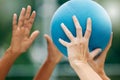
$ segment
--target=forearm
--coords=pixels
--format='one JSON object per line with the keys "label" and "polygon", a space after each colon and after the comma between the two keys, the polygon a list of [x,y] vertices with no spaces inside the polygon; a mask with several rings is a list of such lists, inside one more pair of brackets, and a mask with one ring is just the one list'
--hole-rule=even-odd
{"label": "forearm", "polygon": [[11,67],[16,59],[19,55],[12,53],[12,52],[9,48],[5,53],[3,57],[1,58],[0,63],[0,80],[5,80],[5,78],[7,75]]}
{"label": "forearm", "polygon": [[34,79],[35,80],[49,80],[52,73],[56,65],[57,64],[48,60],[45,61],[45,62],[38,72]]}
{"label": "forearm", "polygon": [[72,67],[75,71],[79,77],[80,78],[82,79],[80,80],[102,80],[98,74],[86,63],[74,63],[73,62]]}

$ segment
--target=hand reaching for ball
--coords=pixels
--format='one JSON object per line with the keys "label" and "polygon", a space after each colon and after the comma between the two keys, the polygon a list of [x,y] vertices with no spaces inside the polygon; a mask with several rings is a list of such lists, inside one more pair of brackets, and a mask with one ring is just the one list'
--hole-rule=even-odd
{"label": "hand reaching for ball", "polygon": [[73,20],[76,28],[76,36],[75,38],[72,34],[63,23],[61,24],[62,28],[67,36],[70,40],[70,43],[67,42],[61,39],[59,39],[60,43],[66,47],[67,47],[68,54],[68,58],[71,65],[72,66],[74,66],[74,64],[81,64],[79,63],[89,64],[96,73],[103,79],[109,80],[109,79],[106,75],[104,71],[104,64],[106,56],[107,53],[111,45],[112,41],[112,36],[111,34],[111,38],[107,47],[106,48],[96,60],[92,59],[102,51],[100,50],[102,49],[98,48],[94,50],[90,53],[89,52],[88,46],[91,33],[91,20],[89,17],[87,21],[87,26],[86,31],[84,36],[82,36],[82,29],[76,17],[77,16],[73,16]]}
{"label": "hand reaching for ball", "polygon": [[88,50],[88,45],[91,32],[91,20],[92,19],[88,18],[87,23],[87,27],[86,32],[84,36],[82,36],[82,29],[76,17],[74,16],[73,15],[73,20],[75,25],[76,31],[76,36],[75,38],[72,34],[63,23],[61,24],[62,28],[67,36],[70,40],[72,42],[69,43],[61,39],[59,39],[60,43],[66,47],[67,47],[68,54],[68,58],[70,62],[70,64],[78,62],[87,63],[87,59],[89,51]]}

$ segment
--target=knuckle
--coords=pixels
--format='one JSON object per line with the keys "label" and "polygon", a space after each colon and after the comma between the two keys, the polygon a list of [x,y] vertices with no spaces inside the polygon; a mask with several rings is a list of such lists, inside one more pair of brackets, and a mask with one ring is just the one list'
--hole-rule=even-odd
{"label": "knuckle", "polygon": [[91,33],[91,29],[87,29],[87,32]]}
{"label": "knuckle", "polygon": [[82,31],[82,28],[80,27],[76,27],[77,30]]}
{"label": "knuckle", "polygon": [[33,21],[31,20],[28,22],[31,24],[33,24]]}
{"label": "knuckle", "polygon": [[74,45],[77,46],[78,44],[79,43],[75,42]]}
{"label": "knuckle", "polygon": [[70,36],[71,34],[68,30],[67,34]]}
{"label": "knuckle", "polygon": [[19,22],[23,22],[25,20],[21,18],[19,21]]}
{"label": "knuckle", "polygon": [[25,20],[29,20],[29,16],[28,18],[26,15]]}

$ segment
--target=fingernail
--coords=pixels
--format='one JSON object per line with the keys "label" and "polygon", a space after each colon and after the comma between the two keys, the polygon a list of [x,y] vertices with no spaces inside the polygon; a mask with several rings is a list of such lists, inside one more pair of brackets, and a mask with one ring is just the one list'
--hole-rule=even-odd
{"label": "fingernail", "polygon": [[40,31],[38,30],[35,31],[38,33],[40,33]]}
{"label": "fingernail", "polygon": [[36,11],[33,11],[33,13],[36,13]]}
{"label": "fingernail", "polygon": [[44,36],[47,36],[47,34],[44,34]]}
{"label": "fingernail", "polygon": [[12,15],[17,16],[17,14],[15,13]]}
{"label": "fingernail", "polygon": [[59,38],[58,41],[61,41],[61,38]]}
{"label": "fingernail", "polygon": [[61,26],[64,26],[64,23],[61,23]]}
{"label": "fingernail", "polygon": [[73,14],[73,18],[76,18],[75,14],[74,16]]}
{"label": "fingernail", "polygon": [[88,18],[89,22],[91,19],[89,16]]}
{"label": "fingernail", "polygon": [[25,10],[25,8],[22,8],[22,10]]}
{"label": "fingernail", "polygon": [[29,4],[27,7],[31,8],[31,6]]}

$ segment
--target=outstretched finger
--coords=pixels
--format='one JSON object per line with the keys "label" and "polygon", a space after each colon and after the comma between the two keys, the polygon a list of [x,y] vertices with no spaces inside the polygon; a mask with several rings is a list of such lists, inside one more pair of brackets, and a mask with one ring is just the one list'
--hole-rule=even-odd
{"label": "outstretched finger", "polygon": [[73,20],[75,25],[76,31],[76,35],[78,38],[82,38],[82,29],[79,23],[77,18],[75,17],[77,16],[73,16]]}
{"label": "outstretched finger", "polygon": [[31,6],[29,5],[28,4],[25,16],[26,21],[27,19],[28,21],[31,13]]}
{"label": "outstretched finger", "polygon": [[92,60],[93,59],[99,54],[101,53],[99,52],[103,51],[99,48],[97,49],[96,49],[91,52],[89,58],[90,56]]}
{"label": "outstretched finger", "polygon": [[28,28],[29,24],[29,20],[31,12],[31,6],[28,5],[25,15],[24,27]]}
{"label": "outstretched finger", "polygon": [[72,34],[64,24],[62,22],[61,26],[63,30],[69,39],[72,41],[74,40],[74,36]]}
{"label": "outstretched finger", "polygon": [[13,16],[13,31],[16,30],[17,26],[17,16],[16,12]]}
{"label": "outstretched finger", "polygon": [[33,24],[36,16],[36,12],[34,11],[33,11],[30,17],[29,22],[29,26],[28,26],[31,31],[31,29]]}
{"label": "outstretched finger", "polygon": [[52,43],[52,39],[46,34],[44,36],[45,40],[46,38],[47,44],[48,45]]}
{"label": "outstretched finger", "polygon": [[27,27],[26,36],[29,36],[31,30],[34,20],[36,14],[34,10],[32,14],[30,17],[29,21],[26,21],[28,22],[24,25]]}
{"label": "outstretched finger", "polygon": [[22,27],[24,22],[25,10],[26,12],[25,8],[22,8],[18,22],[18,27]]}
{"label": "outstretched finger", "polygon": [[67,47],[69,43],[65,41],[60,38],[59,41],[63,46]]}
{"label": "outstretched finger", "polygon": [[33,32],[30,37],[30,43],[32,43],[36,38],[39,34],[39,31],[37,30]]}
{"label": "outstretched finger", "polygon": [[91,22],[91,18],[88,18],[87,21],[87,26],[86,30],[85,35],[84,37],[89,40],[91,33],[91,24],[92,26]]}

